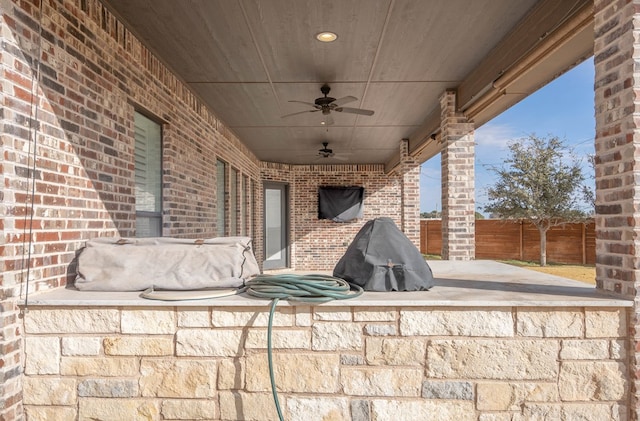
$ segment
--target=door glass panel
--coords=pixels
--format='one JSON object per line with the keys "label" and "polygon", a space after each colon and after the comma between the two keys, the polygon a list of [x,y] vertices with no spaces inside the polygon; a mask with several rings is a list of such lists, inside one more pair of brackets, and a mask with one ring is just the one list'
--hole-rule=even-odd
{"label": "door glass panel", "polygon": [[217,175],[216,182],[217,188],[216,192],[217,198],[217,235],[221,237],[225,236],[225,222],[226,218],[225,203],[226,170],[226,164],[218,159],[216,164],[217,170]]}
{"label": "door glass panel", "polygon": [[264,241],[265,259],[263,263],[263,269],[269,269],[286,268],[289,263],[288,248],[289,244],[288,233],[288,217],[287,213],[288,203],[287,187],[285,184],[269,183],[264,186]]}
{"label": "door glass panel", "polygon": [[265,222],[266,236],[265,240],[266,244],[266,261],[282,259],[283,240],[282,235],[282,210],[281,206],[282,198],[282,192],[278,189],[265,189]]}

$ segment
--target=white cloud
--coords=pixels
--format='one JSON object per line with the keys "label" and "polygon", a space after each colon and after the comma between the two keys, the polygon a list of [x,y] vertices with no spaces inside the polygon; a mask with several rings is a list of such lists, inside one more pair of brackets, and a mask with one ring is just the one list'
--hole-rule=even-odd
{"label": "white cloud", "polygon": [[515,131],[511,126],[488,123],[475,130],[475,141],[479,147],[489,147],[496,146],[502,148],[506,148],[508,142],[513,139],[518,138],[523,136],[515,133]]}

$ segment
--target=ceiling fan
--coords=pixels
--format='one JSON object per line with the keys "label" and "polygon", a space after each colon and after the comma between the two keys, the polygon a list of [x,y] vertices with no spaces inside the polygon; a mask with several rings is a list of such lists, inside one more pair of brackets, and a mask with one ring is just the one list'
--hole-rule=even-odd
{"label": "ceiling fan", "polygon": [[357,98],[352,96],[347,96],[337,99],[328,96],[331,88],[326,83],[320,89],[324,97],[317,98],[313,103],[302,101],[291,100],[287,102],[301,103],[312,107],[312,109],[293,113],[282,116],[283,118],[310,112],[316,112],[321,111],[324,117],[323,124],[329,125],[333,124],[333,119],[331,116],[331,111],[340,112],[370,116],[374,114],[374,111],[365,109],[348,107],[343,107],[343,105],[357,100]]}
{"label": "ceiling fan", "polygon": [[351,153],[340,153],[338,157],[332,149],[328,148],[328,142],[322,142],[323,148],[319,149],[316,155],[317,156],[316,161],[319,160],[331,158],[340,161],[346,160],[348,155]]}
{"label": "ceiling fan", "polygon": [[323,148],[318,150],[318,156],[321,157],[326,158],[333,157],[334,155],[333,150],[328,148],[328,142],[322,142]]}

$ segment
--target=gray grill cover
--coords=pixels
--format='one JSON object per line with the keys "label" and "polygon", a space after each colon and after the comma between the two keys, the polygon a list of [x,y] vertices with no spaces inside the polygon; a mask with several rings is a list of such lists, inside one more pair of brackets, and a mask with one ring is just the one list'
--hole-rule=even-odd
{"label": "gray grill cover", "polygon": [[342,257],[334,268],[333,275],[343,279],[352,284],[357,285],[369,291],[408,291],[427,290],[434,285],[432,272],[424,258],[415,246],[398,228],[391,218],[381,217],[367,222],[358,233]]}
{"label": "gray grill cover", "polygon": [[206,288],[231,288],[243,286],[244,281],[260,272],[251,245],[251,239],[247,237],[224,237],[200,240],[164,238],[98,238],[88,241],[78,257],[78,265],[75,286],[80,290],[117,291],[140,291],[153,286],[157,289],[178,290],[190,290]]}

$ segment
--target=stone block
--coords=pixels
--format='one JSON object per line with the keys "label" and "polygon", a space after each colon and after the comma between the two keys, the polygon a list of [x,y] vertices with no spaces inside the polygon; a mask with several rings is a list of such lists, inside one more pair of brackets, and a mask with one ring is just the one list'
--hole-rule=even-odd
{"label": "stone block", "polygon": [[610,405],[605,403],[598,403],[588,404],[582,403],[578,404],[566,403],[561,406],[561,418],[559,419],[566,420],[601,421],[606,420],[615,420]]}
{"label": "stone block", "polygon": [[561,311],[557,310],[547,311],[531,309],[529,310],[519,310],[517,312],[517,335],[527,337],[570,338],[580,338],[584,336],[584,328],[583,313],[579,310],[570,310],[564,309]]}
{"label": "stone block", "polygon": [[427,346],[427,376],[433,378],[517,380],[550,380],[556,378],[559,370],[557,358],[559,351],[559,342],[554,340],[537,341],[533,340],[504,340],[472,339],[464,340],[431,340]]}
{"label": "stone block", "polygon": [[75,405],[77,401],[77,397],[76,388],[77,384],[75,379],[52,377],[39,377],[25,376],[23,379],[23,404],[28,405]]}
{"label": "stone block", "polygon": [[99,355],[101,348],[101,342],[99,337],[86,337],[83,336],[79,337],[62,337],[62,355],[67,356],[92,356]]}
{"label": "stone block", "polygon": [[618,403],[614,403],[612,406],[612,420],[615,421],[628,421],[630,420],[629,415],[629,409],[626,405],[622,405]]}
{"label": "stone block", "polygon": [[494,411],[505,411],[512,407],[514,400],[512,389],[510,385],[506,383],[477,383],[477,410]]}
{"label": "stone block", "polygon": [[397,335],[397,329],[395,325],[387,325],[371,324],[367,324],[364,328],[365,334],[371,336],[393,336]]}
{"label": "stone block", "polygon": [[588,309],[585,312],[585,316],[586,338],[625,338],[627,334],[627,313],[625,309],[592,310]]}
{"label": "stone block", "polygon": [[627,398],[627,392],[626,369],[623,363],[611,361],[594,361],[592,362],[563,362],[561,367],[558,384],[561,399],[564,401],[592,401],[596,400],[601,401],[620,401]]}
{"label": "stone block", "polygon": [[[278,330],[274,329],[272,332],[272,349],[311,349],[311,330]],[[263,329],[252,329],[247,332],[247,339],[245,345],[246,349],[267,349],[267,330]]]}
{"label": "stone block", "polygon": [[164,420],[183,420],[187,419],[192,420],[209,420],[218,418],[217,404],[215,400],[175,399],[163,400],[160,411]]}
{"label": "stone block", "polygon": [[405,336],[453,336],[476,337],[514,337],[514,319],[511,311],[497,310],[435,310],[431,311],[409,310],[402,310],[400,314],[400,335]]}
{"label": "stone block", "polygon": [[148,397],[191,398],[211,398],[215,396],[216,391],[217,365],[216,361],[202,360],[189,360],[147,359],[143,358],[140,367],[140,378],[139,382],[141,396]]}
{"label": "stone block", "polygon": [[397,367],[393,368],[389,368],[360,366],[344,366],[340,373],[340,383],[345,394],[353,396],[389,396],[416,397],[420,396],[423,376],[423,371],[419,366],[414,369]]}
{"label": "stone block", "polygon": [[[339,389],[339,356],[335,354],[310,354],[274,353],[273,358],[273,364],[275,379],[279,390],[284,392],[307,393],[337,393]],[[246,389],[250,391],[265,392],[271,390],[267,358],[267,354],[252,354],[247,357],[246,365],[251,368],[246,370]]]}
{"label": "stone block", "polygon": [[138,310],[123,310],[121,317],[121,325],[122,333],[135,334],[174,334],[176,330],[176,315],[173,309],[164,309],[160,310],[146,309]]}
{"label": "stone block", "polygon": [[618,360],[626,360],[628,354],[627,349],[627,342],[624,340],[612,340],[610,343],[610,358]]}
{"label": "stone block", "polygon": [[550,420],[562,420],[561,415],[561,409],[560,405],[544,404],[525,404],[522,409],[522,415],[523,413],[522,421],[534,421],[541,420],[539,421]]}
{"label": "stone block", "polygon": [[610,358],[610,341],[603,339],[593,339],[591,340],[565,340],[561,342],[560,358],[563,360],[602,360]]}
{"label": "stone block", "polygon": [[207,329],[183,329],[176,332],[176,356],[195,356],[200,357],[205,356],[228,357],[232,357],[243,356],[245,345],[242,331],[237,329],[233,330]]}
{"label": "stone block", "polygon": [[79,420],[160,420],[159,402],[156,400],[133,398],[122,398],[118,399],[110,398],[84,398],[79,401]]}
{"label": "stone block", "polygon": [[[468,401],[436,401],[424,400],[416,401],[412,400],[408,401],[386,400],[373,400],[371,403],[371,419],[374,420],[435,420],[476,421],[476,415],[473,403]],[[400,418],[398,414],[411,414],[410,418]]]}
{"label": "stone block", "polygon": [[30,308],[28,313],[24,319],[25,332],[28,334],[61,333],[70,333],[74,334],[87,333],[115,333],[119,331],[120,327],[120,312],[115,309],[48,309]]}
{"label": "stone block", "polygon": [[363,356],[359,355],[347,354],[342,354],[340,357],[340,363],[343,365],[364,365],[367,363],[366,362]]}
{"label": "stone block", "polygon": [[353,315],[354,321],[359,322],[389,322],[396,321],[398,316],[396,311],[392,308],[386,307],[377,307],[375,311],[362,308],[355,308]]}
{"label": "stone block", "polygon": [[546,383],[540,382],[531,383],[527,382],[520,382],[511,384],[513,401],[510,410],[515,411],[520,410],[525,403],[532,402],[542,402],[547,403],[560,402],[560,399],[558,389],[556,382],[550,382]]}
{"label": "stone block", "polygon": [[[271,393],[258,393],[230,392],[222,391],[219,394],[220,408],[220,419],[225,420],[241,420],[264,421],[272,421],[278,419],[276,408]],[[280,395],[280,403],[282,408],[286,403],[286,398]]]}
{"label": "stone block", "polygon": [[138,382],[134,379],[91,379],[81,380],[78,384],[78,396],[83,397],[125,398],[130,398],[138,396]]}
{"label": "stone block", "polygon": [[343,421],[351,421],[349,406],[349,401],[345,398],[334,397],[316,398],[289,397],[286,401],[286,409],[285,413],[289,413],[284,419],[297,420],[320,420]]}
{"label": "stone block", "polygon": [[205,327],[211,327],[211,315],[207,307],[199,308],[179,308],[177,314],[177,323],[178,327],[186,328]]}
{"label": "stone block", "polygon": [[351,404],[350,406],[352,421],[370,421],[370,402],[366,400],[351,400]]}
{"label": "stone block", "polygon": [[479,415],[478,420],[479,421],[515,421],[518,419],[513,417],[511,413],[484,413]]}
{"label": "stone block", "polygon": [[[261,307],[259,308],[235,308],[227,310],[223,309],[212,309],[212,325],[215,327],[268,327],[269,311],[268,307]],[[294,307],[278,306],[273,319],[273,326],[281,327],[294,325]]]}
{"label": "stone block", "polygon": [[240,359],[225,359],[218,362],[218,373],[217,386],[218,390],[239,389],[244,389],[244,377],[245,375],[244,360]]}
{"label": "stone block", "polygon": [[315,320],[324,321],[352,321],[353,317],[352,313],[350,308],[336,307],[328,307],[320,306],[318,307],[314,307],[313,315]]}
{"label": "stone block", "polygon": [[308,327],[312,326],[313,322],[312,314],[312,310],[310,306],[296,305],[295,308],[295,325],[298,327]]}
{"label": "stone block", "polygon": [[365,355],[367,362],[371,365],[424,365],[426,354],[426,339],[394,338],[380,338],[375,337],[366,339],[366,351]]}
{"label": "stone block", "polygon": [[25,374],[29,375],[48,374],[60,374],[61,347],[59,337],[45,337],[31,336],[25,338]]}
{"label": "stone block", "polygon": [[128,377],[137,375],[139,370],[138,358],[128,357],[115,358],[83,357],[62,357],[60,370],[61,374],[70,376],[117,377]]}
{"label": "stone block", "polygon": [[77,412],[75,407],[53,406],[25,406],[24,410],[26,415],[26,419],[30,421],[49,421],[53,420],[58,421],[75,421],[78,419]]}
{"label": "stone block", "polygon": [[312,330],[312,349],[316,351],[356,350],[362,349],[363,343],[363,332],[361,324],[350,323],[330,322],[314,323]]}
{"label": "stone block", "polygon": [[474,387],[472,383],[461,381],[434,381],[428,380],[423,382],[422,387],[422,397],[428,399],[439,399],[462,400],[474,400]]}
{"label": "stone block", "polygon": [[143,356],[166,356],[173,355],[174,351],[173,349],[174,345],[173,337],[146,336],[142,337],[125,335],[127,336],[108,337],[103,340],[104,351],[106,355]]}

